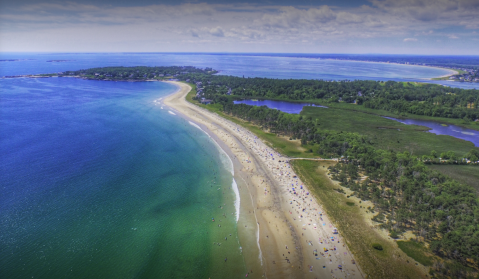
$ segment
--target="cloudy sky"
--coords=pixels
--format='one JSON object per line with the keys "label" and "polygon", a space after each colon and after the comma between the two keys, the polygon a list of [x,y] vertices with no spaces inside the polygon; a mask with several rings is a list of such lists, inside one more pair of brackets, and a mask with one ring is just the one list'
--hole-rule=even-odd
{"label": "cloudy sky", "polygon": [[168,0],[164,1],[140,0],[110,0],[106,1],[90,0],[74,1],[30,0],[0,0],[0,51],[57,52],[278,52],[301,53],[380,53],[403,54],[468,54],[479,55],[479,0],[368,0],[344,1],[316,0],[226,1],[215,0],[197,1]]}

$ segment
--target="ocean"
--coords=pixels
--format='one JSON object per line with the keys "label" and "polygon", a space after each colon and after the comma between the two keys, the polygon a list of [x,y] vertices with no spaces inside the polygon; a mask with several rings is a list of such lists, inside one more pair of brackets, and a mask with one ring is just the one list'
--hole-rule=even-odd
{"label": "ocean", "polygon": [[66,78],[32,79],[0,79],[1,101],[0,147],[2,156],[0,160],[0,251],[0,278],[230,278],[247,273],[236,232],[236,214],[231,167],[212,140],[198,128],[154,102],[177,90],[173,85],[156,82],[131,83],[127,82],[103,82]]}
{"label": "ocean", "polygon": [[[194,125],[155,101],[176,91],[174,85],[157,82],[117,82],[91,81],[72,78],[16,79],[0,79],[0,250],[0,278],[227,278],[244,277],[247,269],[237,234],[238,200],[229,161],[210,137]],[[218,69],[223,74],[284,78],[412,80],[442,75],[448,71],[433,68],[340,61],[325,62],[315,59],[283,57],[253,57],[238,55],[207,55],[107,53],[95,54],[1,53],[0,60],[16,60],[0,62],[0,76],[48,73],[104,66],[135,66],[188,65]],[[53,60],[67,60],[62,62],[48,62]]]}

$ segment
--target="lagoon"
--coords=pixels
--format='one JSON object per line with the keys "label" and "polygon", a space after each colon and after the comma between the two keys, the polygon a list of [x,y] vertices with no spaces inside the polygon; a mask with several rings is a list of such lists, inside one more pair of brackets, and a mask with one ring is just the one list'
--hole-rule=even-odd
{"label": "lagoon", "polygon": [[269,108],[280,110],[280,111],[292,114],[299,114],[302,110],[304,106],[310,106],[326,108],[328,107],[309,103],[300,103],[283,101],[271,100],[256,100],[246,99],[244,100],[238,100],[234,101],[234,104],[243,104],[257,106],[266,106]]}

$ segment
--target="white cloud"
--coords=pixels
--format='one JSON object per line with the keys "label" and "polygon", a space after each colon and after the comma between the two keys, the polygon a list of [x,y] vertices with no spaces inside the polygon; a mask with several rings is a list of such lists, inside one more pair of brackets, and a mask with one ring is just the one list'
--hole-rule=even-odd
{"label": "white cloud", "polygon": [[[141,45],[158,51],[157,44],[161,41],[170,41],[172,46],[186,47],[193,42],[229,47],[241,48],[242,44],[248,44],[248,49],[253,44],[271,46],[263,47],[264,51],[270,51],[272,47],[300,45],[307,40],[311,52],[318,51],[318,47],[327,43],[341,45],[345,42],[354,39],[366,46],[376,44],[381,41],[385,44],[400,40],[407,42],[419,41],[414,36],[444,37],[457,38],[456,34],[464,34],[457,29],[479,29],[479,0],[370,0],[371,5],[352,8],[335,7],[324,5],[311,8],[287,6],[273,6],[246,4],[220,4],[192,3],[176,5],[158,5],[125,7],[93,5],[87,5],[71,2],[63,4],[36,4],[23,6],[17,10],[0,10],[0,50],[17,50],[19,46],[26,50],[54,50],[58,48],[67,49],[85,45],[89,41],[92,49],[100,45],[113,45],[120,49],[122,45]],[[44,46],[44,49],[32,49],[38,45]],[[132,40],[142,41],[135,44]],[[452,30],[447,33],[440,30]]]}
{"label": "white cloud", "polygon": [[223,32],[222,28],[218,27],[213,27],[215,28],[211,28],[209,31],[210,34],[216,37],[224,37],[224,30]]}
{"label": "white cloud", "polygon": [[453,39],[458,39],[460,38],[453,34],[450,35],[448,35],[448,38]]}

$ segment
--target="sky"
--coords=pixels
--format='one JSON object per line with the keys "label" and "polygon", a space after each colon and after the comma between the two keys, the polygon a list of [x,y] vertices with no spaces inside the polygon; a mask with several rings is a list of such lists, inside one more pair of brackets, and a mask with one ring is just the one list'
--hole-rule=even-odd
{"label": "sky", "polygon": [[0,52],[257,52],[280,53],[352,53],[444,55],[479,55],[479,0],[335,0],[297,0],[223,1],[219,0],[195,1],[171,0],[162,1],[142,0],[84,0],[80,1],[30,0],[0,0]]}

